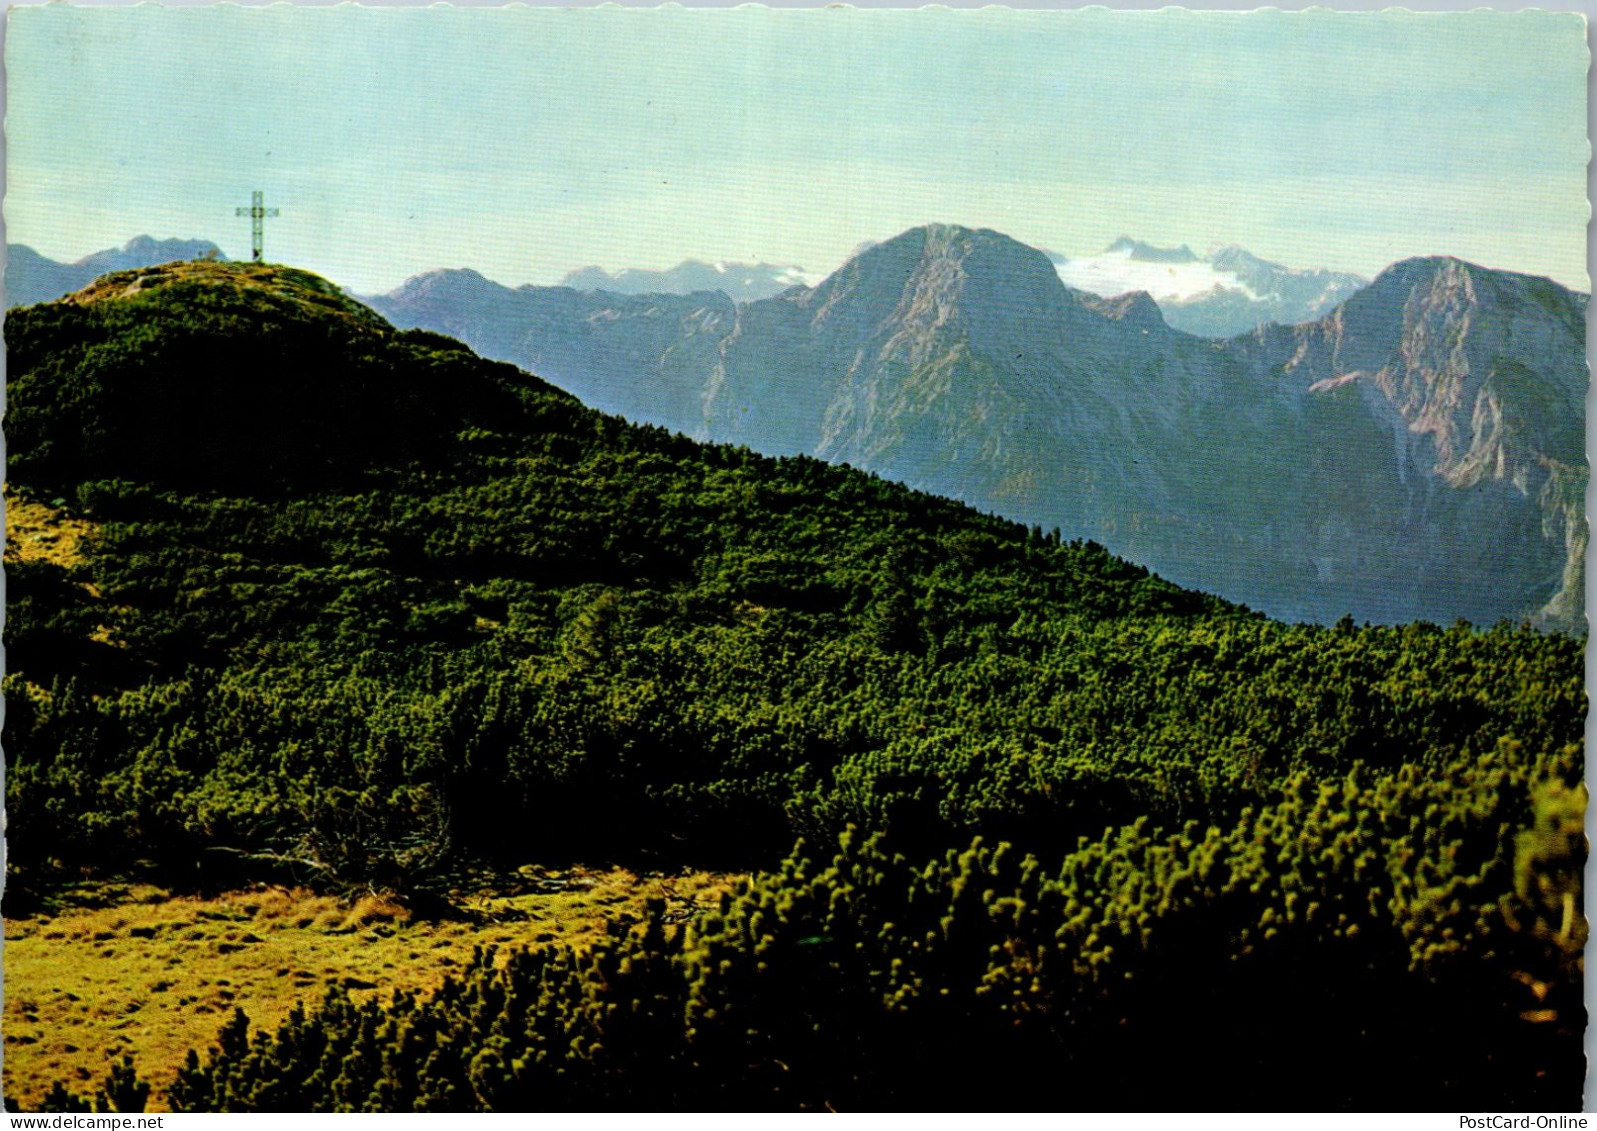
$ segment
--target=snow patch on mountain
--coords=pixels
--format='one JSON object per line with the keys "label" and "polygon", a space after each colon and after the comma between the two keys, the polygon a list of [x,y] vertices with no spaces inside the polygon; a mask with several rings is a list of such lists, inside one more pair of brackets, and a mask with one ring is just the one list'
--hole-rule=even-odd
{"label": "snow patch on mountain", "polygon": [[1189,262],[1157,262],[1136,257],[1130,248],[1120,248],[1085,257],[1074,258],[1055,265],[1060,277],[1067,286],[1103,297],[1112,297],[1133,291],[1145,291],[1159,302],[1184,302],[1220,291],[1231,291],[1252,300],[1264,299],[1231,272],[1221,271],[1201,260]]}

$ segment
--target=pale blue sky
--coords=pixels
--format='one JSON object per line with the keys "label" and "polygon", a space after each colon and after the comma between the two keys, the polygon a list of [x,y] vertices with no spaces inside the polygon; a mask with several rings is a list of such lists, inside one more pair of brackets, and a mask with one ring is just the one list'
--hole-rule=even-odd
{"label": "pale blue sky", "polygon": [[687,257],[783,262],[827,272],[861,242],[934,220],[989,227],[1070,255],[1095,252],[1119,234],[1200,249],[1234,241],[1285,263],[1372,272],[1403,256],[1444,253],[1585,287],[1586,48],[1583,21],[1576,13],[1411,13],[770,9],[67,8],[13,9],[7,35],[7,238],[64,260],[144,234],[215,239],[232,257],[248,256],[248,223],[233,214],[257,186],[284,214],[267,225],[267,258],[305,266],[363,292],[386,289],[421,269],[470,265],[505,283],[550,282],[579,265],[663,267]]}

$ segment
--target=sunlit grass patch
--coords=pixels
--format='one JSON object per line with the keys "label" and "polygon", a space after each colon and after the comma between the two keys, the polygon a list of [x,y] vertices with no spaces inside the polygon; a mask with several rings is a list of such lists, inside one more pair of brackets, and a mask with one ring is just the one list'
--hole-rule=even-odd
{"label": "sunlit grass patch", "polygon": [[82,542],[94,532],[94,525],[84,520],[69,516],[61,507],[21,496],[8,487],[5,491],[6,533],[4,557],[7,562],[42,562],[66,568],[75,567],[83,562]]}
{"label": "sunlit grass patch", "polygon": [[155,1085],[154,1104],[191,1047],[204,1051],[235,1007],[242,1007],[257,1027],[274,1028],[297,1002],[316,1003],[329,985],[340,984],[358,997],[401,989],[428,990],[469,962],[474,946],[520,947],[558,943],[587,945],[641,917],[648,899],[664,899],[672,917],[685,917],[729,888],[732,878],[706,873],[643,877],[622,869],[553,871],[530,867],[507,893],[481,893],[458,900],[459,918],[424,918],[393,897],[372,893],[351,901],[298,889],[270,887],[207,898],[177,897],[148,885],[108,888],[118,899],[109,906],[80,906],[5,923],[4,1091],[27,1104],[38,1100],[56,1080],[91,1093],[115,1060],[129,1053]]}

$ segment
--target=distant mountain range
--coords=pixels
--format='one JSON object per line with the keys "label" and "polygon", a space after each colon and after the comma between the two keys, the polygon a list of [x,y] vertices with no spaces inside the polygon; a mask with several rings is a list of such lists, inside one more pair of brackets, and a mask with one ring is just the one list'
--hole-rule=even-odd
{"label": "distant mountain range", "polygon": [[686,260],[675,267],[662,271],[627,269],[612,273],[596,266],[588,266],[569,273],[562,279],[561,285],[584,291],[605,291],[622,294],[640,294],[657,293],[688,294],[700,291],[720,291],[736,301],[749,301],[774,296],[794,285],[812,285],[823,277],[809,274],[797,267],[763,263],[751,264]]}
{"label": "distant mountain range", "polygon": [[[1230,337],[1272,322],[1293,324],[1319,317],[1368,282],[1358,275],[1319,270],[1297,270],[1263,260],[1238,247],[1223,248],[1202,259],[1185,246],[1168,250],[1123,236],[1098,255],[1072,258],[1050,253],[1063,280],[1073,288],[1108,298],[1142,289],[1153,296],[1169,325],[1199,336]],[[568,272],[559,285],[582,291],[631,295],[721,292],[737,303],[773,297],[794,286],[814,286],[825,278],[791,265],[708,262],[689,259],[667,270],[622,269],[613,273],[595,265]],[[139,268],[221,252],[209,241],[137,237],[121,247],[97,252],[72,263],[57,263],[22,245],[8,245],[7,306],[27,305],[62,297],[109,271]],[[856,255],[874,245],[868,242],[855,249]]]}
{"label": "distant mountain range", "polygon": [[175,261],[203,258],[209,255],[224,259],[216,245],[204,240],[157,239],[142,234],[118,248],[96,252],[71,263],[62,263],[46,258],[24,244],[8,244],[5,272],[5,303],[7,307],[24,306],[52,300],[82,288],[101,275],[113,271],[147,267]]}
{"label": "distant mountain range", "polygon": [[[1231,337],[1270,323],[1294,324],[1319,318],[1369,281],[1352,273],[1291,268],[1259,258],[1241,247],[1224,247],[1201,258],[1188,247],[1162,248],[1123,236],[1097,255],[1071,258],[1050,253],[1064,282],[1071,287],[1108,298],[1140,290],[1152,295],[1170,326],[1199,336]],[[825,278],[792,266],[688,261],[664,272],[628,269],[612,273],[590,266],[567,274],[560,285],[586,291],[607,291],[622,294],[685,294],[719,291],[738,302],[772,297],[795,285],[814,286]]]}
{"label": "distant mountain range", "polygon": [[[517,363],[610,412],[774,454],[811,453],[1102,544],[1187,586],[1206,589],[1288,619],[1404,621],[1528,617],[1566,628],[1582,623],[1584,579],[1585,298],[1550,281],[1436,257],[1400,262],[1317,319],[1213,341],[1174,330],[1146,292],[1105,298],[1066,286],[1050,257],[998,233],[935,224],[865,249],[821,283],[738,304],[723,292],[642,295],[494,284],[473,271],[428,272],[368,302],[397,325],[453,334],[484,355]],[[1141,248],[1116,246],[1125,261],[1243,273],[1285,271],[1241,253],[1134,260]]]}
{"label": "distant mountain range", "polygon": [[1052,255],[1062,280],[1071,287],[1108,297],[1139,290],[1150,292],[1171,327],[1205,337],[1232,337],[1269,323],[1294,324],[1317,319],[1369,283],[1361,276],[1333,271],[1293,269],[1262,259],[1237,246],[1224,247],[1201,258],[1184,245],[1175,249],[1160,248],[1122,236],[1096,256],[1069,258]]}

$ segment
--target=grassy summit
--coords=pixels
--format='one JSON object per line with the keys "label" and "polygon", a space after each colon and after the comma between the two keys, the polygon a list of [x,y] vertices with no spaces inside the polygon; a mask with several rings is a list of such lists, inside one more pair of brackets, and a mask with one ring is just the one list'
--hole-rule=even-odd
{"label": "grassy summit", "polygon": [[[75,540],[73,553],[34,553],[10,566],[6,732],[11,917],[47,908],[65,883],[135,867],[177,894],[305,882],[330,896],[377,892],[423,907],[536,859],[763,872],[685,928],[654,910],[645,927],[595,948],[480,962],[434,997],[353,1003],[342,990],[259,1045],[229,1027],[214,1059],[181,1072],[166,1100],[177,1107],[855,1106],[1059,1106],[1045,1084],[1066,1070],[1089,1106],[1135,1084],[1178,1025],[1203,1028],[1178,1073],[1196,1103],[1237,1104],[1225,1064],[1247,1063],[1258,1103],[1404,1106],[1445,1107],[1579,1099],[1579,928],[1565,910],[1577,898],[1582,717],[1581,642],[1517,629],[1290,627],[1167,583],[1091,544],[1075,544],[847,469],[706,445],[595,413],[540,381],[432,334],[395,331],[310,275],[271,266],[190,264],[110,277],[72,298],[10,315],[9,490]],[[1015,1083],[997,1099],[983,1090],[1001,1072]]]}
{"label": "grassy summit", "polygon": [[7,425],[11,448],[9,481],[39,489],[69,490],[89,479],[112,478],[202,489],[224,488],[252,493],[340,483],[374,464],[446,458],[451,437],[464,424],[485,422],[517,408],[500,372],[424,333],[398,334],[371,312],[309,273],[266,265],[195,262],[114,274],[59,302],[26,309],[7,323],[12,379]]}
{"label": "grassy summit", "polygon": [[377,328],[387,325],[366,306],[352,299],[327,280],[304,270],[273,264],[208,260],[191,260],[109,273],[60,301],[73,305],[89,305],[110,300],[123,300],[175,289],[181,294],[197,285],[245,292],[258,301],[269,297],[290,305],[299,305],[321,313],[336,313],[355,323]]}

